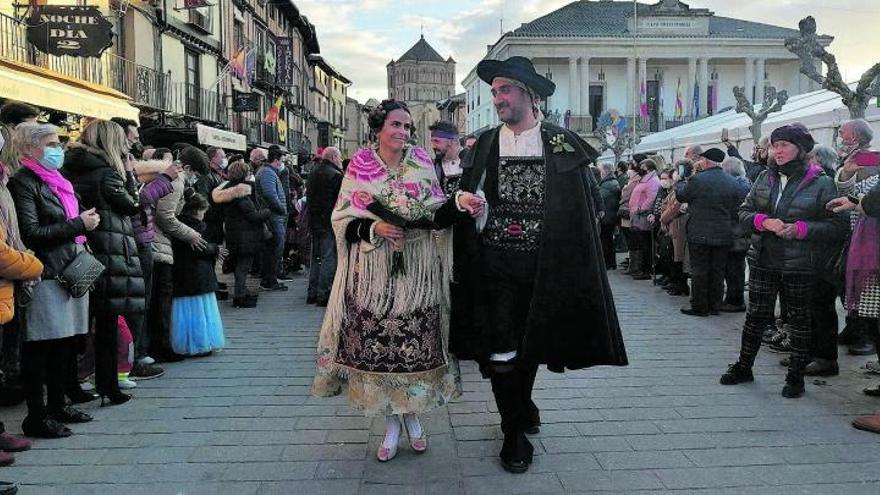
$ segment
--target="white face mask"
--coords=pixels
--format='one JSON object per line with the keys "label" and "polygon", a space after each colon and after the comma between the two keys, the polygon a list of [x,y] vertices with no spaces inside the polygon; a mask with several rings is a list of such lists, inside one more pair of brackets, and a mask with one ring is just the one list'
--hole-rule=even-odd
{"label": "white face mask", "polygon": [[632,178],[638,174],[634,171],[635,170],[630,169],[628,170],[627,170],[626,174],[628,178]]}
{"label": "white face mask", "polygon": [[225,170],[228,166],[228,159],[224,158],[221,162],[220,164],[220,168]]}

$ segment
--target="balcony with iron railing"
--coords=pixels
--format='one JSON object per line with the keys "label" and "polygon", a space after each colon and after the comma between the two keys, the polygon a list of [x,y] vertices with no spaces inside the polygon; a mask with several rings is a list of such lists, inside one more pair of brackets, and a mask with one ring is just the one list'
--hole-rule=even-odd
{"label": "balcony with iron railing", "polygon": [[26,37],[26,25],[0,13],[0,57],[17,62],[45,68],[68,77],[111,88],[129,96],[132,104],[140,107],[222,124],[227,123],[226,113],[221,104],[220,96],[217,92],[189,86],[185,82],[173,81],[171,73],[163,73],[135,63],[108,50],[99,57],[77,57],[48,55],[37,50],[28,43]]}

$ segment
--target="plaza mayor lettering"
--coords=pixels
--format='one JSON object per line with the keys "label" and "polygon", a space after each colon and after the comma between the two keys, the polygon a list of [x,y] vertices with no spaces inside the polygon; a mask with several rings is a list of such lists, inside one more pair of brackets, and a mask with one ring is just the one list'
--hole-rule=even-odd
{"label": "plaza mayor lettering", "polygon": [[66,55],[82,57],[99,57],[103,51],[112,44],[112,24],[103,17],[97,6],[43,6],[34,9],[28,20],[27,37],[29,42],[39,50],[51,55]]}

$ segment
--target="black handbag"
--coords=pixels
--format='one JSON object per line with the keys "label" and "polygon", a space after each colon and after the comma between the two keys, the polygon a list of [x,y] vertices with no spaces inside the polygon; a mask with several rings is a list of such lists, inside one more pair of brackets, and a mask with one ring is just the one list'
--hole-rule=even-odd
{"label": "black handbag", "polygon": [[75,258],[57,275],[58,282],[75,298],[81,298],[92,288],[95,282],[105,270],[105,266],[87,250],[83,250],[77,254]]}

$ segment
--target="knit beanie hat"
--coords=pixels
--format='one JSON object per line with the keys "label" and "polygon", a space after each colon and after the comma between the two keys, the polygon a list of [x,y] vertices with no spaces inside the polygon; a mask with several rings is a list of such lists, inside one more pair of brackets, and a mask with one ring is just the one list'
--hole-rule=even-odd
{"label": "knit beanie hat", "polygon": [[815,141],[807,129],[801,126],[791,125],[785,125],[774,130],[771,135],[770,140],[771,144],[781,140],[792,143],[805,153],[809,153],[815,145]]}

